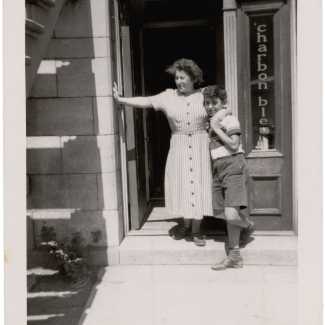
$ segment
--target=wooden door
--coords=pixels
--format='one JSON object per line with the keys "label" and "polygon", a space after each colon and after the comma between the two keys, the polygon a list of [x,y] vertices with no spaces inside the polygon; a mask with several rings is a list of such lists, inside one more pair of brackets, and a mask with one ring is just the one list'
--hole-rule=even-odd
{"label": "wooden door", "polygon": [[[130,209],[129,213],[131,218],[131,229],[135,230],[140,228],[147,209],[146,188],[145,165],[145,151],[143,127],[143,110],[140,108],[136,108],[125,106],[126,132],[128,169],[129,205]],[[141,67],[140,40],[139,36],[141,25],[140,21],[128,2],[121,1],[121,16],[120,21],[121,31],[120,33],[121,37],[122,59],[124,97],[142,96],[141,77]]]}
{"label": "wooden door", "polygon": [[251,219],[255,221],[258,230],[277,231],[293,230],[293,214],[292,139],[291,85],[290,20],[289,4],[283,2],[265,1],[254,4],[254,2],[242,3],[237,16],[237,25],[239,81],[238,87],[239,91],[239,116],[243,134],[242,138],[250,173],[249,192],[249,210]]}

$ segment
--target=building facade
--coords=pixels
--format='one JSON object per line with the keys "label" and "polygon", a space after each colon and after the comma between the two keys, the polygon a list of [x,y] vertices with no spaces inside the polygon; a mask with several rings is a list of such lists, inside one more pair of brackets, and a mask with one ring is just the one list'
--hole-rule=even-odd
{"label": "building facade", "polygon": [[93,264],[111,265],[118,263],[118,248],[128,232],[138,230],[147,216],[150,203],[164,198],[163,180],[165,163],[169,147],[170,132],[166,118],[152,109],[141,110],[130,107],[117,107],[112,96],[112,84],[116,81],[123,96],[148,96],[173,87],[173,82],[164,72],[165,68],[179,58],[186,57],[195,60],[203,71],[206,85],[218,83],[225,86],[233,113],[240,121],[243,133],[242,140],[250,172],[249,195],[249,208],[251,219],[255,221],[258,231],[270,234],[297,235],[296,180],[296,128],[295,124],[296,50],[296,0],[273,1],[197,0],[187,1],[185,9],[183,1],[109,0],[61,0],[52,8],[41,6],[33,1],[26,2],[28,26],[26,21],[27,171],[28,249],[40,247],[42,240],[42,227],[52,225],[59,239],[80,231],[85,239],[85,245],[92,244]]}

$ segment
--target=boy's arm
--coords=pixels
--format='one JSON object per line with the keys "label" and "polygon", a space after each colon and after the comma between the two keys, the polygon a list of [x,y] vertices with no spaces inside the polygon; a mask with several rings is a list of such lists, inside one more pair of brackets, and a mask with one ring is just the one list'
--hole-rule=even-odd
{"label": "boy's arm", "polygon": [[236,152],[239,148],[240,141],[239,140],[239,136],[238,134],[234,134],[230,136],[229,136],[220,129],[218,121],[214,120],[215,121],[211,121],[211,126],[212,130],[216,133],[222,142],[232,151]]}

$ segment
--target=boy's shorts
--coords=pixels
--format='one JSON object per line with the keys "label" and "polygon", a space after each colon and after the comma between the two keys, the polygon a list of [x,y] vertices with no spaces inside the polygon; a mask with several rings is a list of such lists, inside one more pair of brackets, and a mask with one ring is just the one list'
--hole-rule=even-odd
{"label": "boy's shorts", "polygon": [[244,155],[241,153],[235,155],[219,158],[213,161],[213,176],[212,191],[213,209],[219,210],[228,207],[232,207],[239,206],[241,210],[247,208],[248,202],[247,192],[248,178],[248,170]]}

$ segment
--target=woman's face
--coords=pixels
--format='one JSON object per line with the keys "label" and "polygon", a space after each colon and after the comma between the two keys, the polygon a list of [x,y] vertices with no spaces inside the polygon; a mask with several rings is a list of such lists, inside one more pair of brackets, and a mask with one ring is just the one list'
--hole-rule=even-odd
{"label": "woman's face", "polygon": [[180,93],[186,93],[194,90],[193,82],[189,74],[182,70],[176,70],[175,78],[175,82],[178,89]]}

